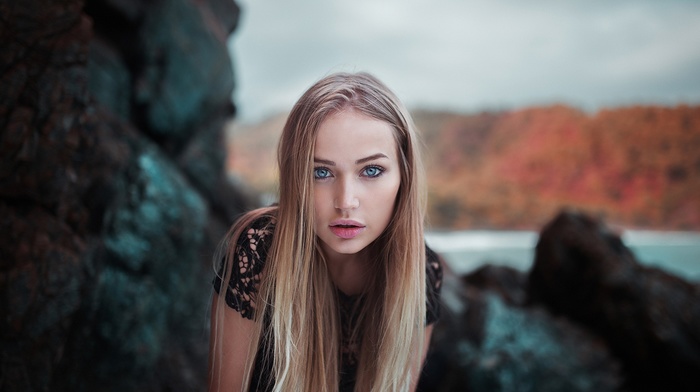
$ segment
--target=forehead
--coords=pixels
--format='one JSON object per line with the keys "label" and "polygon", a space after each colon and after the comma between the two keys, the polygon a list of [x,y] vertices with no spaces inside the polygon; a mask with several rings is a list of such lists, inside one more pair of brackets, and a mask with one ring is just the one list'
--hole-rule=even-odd
{"label": "forehead", "polygon": [[[383,153],[392,159],[396,159],[396,142],[393,127],[387,122],[370,117],[354,110],[351,109],[332,114],[320,124],[315,143],[315,154],[317,158],[337,159],[344,157],[352,160],[359,159],[377,153]],[[324,155],[331,153],[334,157]]]}

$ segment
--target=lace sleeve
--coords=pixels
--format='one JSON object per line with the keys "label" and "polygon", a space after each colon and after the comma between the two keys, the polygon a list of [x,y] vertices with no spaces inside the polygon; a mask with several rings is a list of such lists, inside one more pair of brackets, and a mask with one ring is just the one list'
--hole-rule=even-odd
{"label": "lace sleeve", "polygon": [[441,257],[431,249],[426,246],[426,294],[427,298],[426,309],[426,326],[434,323],[439,319],[440,313],[440,296],[443,274]]}
{"label": "lace sleeve", "polygon": [[[242,317],[253,320],[254,316],[256,295],[259,287],[261,274],[266,260],[272,237],[274,227],[272,221],[262,218],[253,222],[250,227],[244,230],[237,241],[232,260],[232,266],[225,298],[227,305],[240,313]],[[214,289],[220,293],[222,279],[225,275],[224,260],[222,260],[220,269],[213,282]]]}

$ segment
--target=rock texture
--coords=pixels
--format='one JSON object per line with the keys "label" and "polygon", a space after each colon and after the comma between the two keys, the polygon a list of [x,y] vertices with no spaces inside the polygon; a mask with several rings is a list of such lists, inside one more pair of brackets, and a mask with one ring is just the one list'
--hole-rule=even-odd
{"label": "rock texture", "polygon": [[505,267],[487,266],[461,278],[446,273],[443,289],[444,308],[442,318],[435,328],[433,346],[429,354],[420,389],[424,391],[656,391],[664,390],[693,391],[700,389],[700,286],[667,273],[640,265],[616,234],[610,232],[603,223],[579,213],[564,211],[547,224],[541,232],[532,269],[524,273]]}
{"label": "rock texture", "polygon": [[543,229],[536,251],[536,259],[529,276],[530,294],[531,301],[544,304],[553,314],[565,317],[585,327],[604,339],[611,351],[624,365],[627,388],[636,391],[656,391],[661,390],[700,391],[700,286],[659,270],[640,265],[618,236],[608,231],[603,225],[587,216],[571,213],[562,213]]}
{"label": "rock texture", "polygon": [[463,278],[446,274],[443,289],[444,305],[440,320],[434,329],[433,342],[419,387],[419,391],[470,391],[474,392],[511,391],[617,391],[621,384],[620,365],[600,338],[584,328],[566,319],[554,316],[541,306],[524,306],[527,276],[523,273],[507,267],[488,266]]}
{"label": "rock texture", "polygon": [[235,215],[250,206],[250,202],[228,183],[223,172],[222,126],[235,113],[229,97],[235,84],[225,40],[236,27],[238,8],[228,0],[166,0],[143,2],[116,0],[1,1],[0,40],[0,156],[0,296],[1,330],[0,390],[199,390],[204,389],[208,348],[207,313],[212,251]]}

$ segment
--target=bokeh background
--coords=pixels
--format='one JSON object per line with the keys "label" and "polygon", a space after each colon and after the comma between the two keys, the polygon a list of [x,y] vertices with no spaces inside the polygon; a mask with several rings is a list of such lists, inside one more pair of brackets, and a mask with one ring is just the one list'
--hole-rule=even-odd
{"label": "bokeh background", "polygon": [[370,70],[391,86],[409,107],[467,112],[516,108],[563,103],[590,112],[603,108],[642,104],[673,105],[700,101],[700,82],[696,75],[700,60],[700,28],[696,22],[700,9],[697,2],[678,0],[661,3],[650,1],[563,1],[535,0],[531,2],[470,0],[345,1],[302,0],[281,4],[265,1],[241,0],[243,12],[238,32],[231,37],[231,49],[236,54],[234,64],[240,76],[234,95],[239,109],[237,120],[253,121],[289,108],[302,91],[323,75],[336,70]]}
{"label": "bokeh background", "polygon": [[700,69],[700,3],[681,1],[664,2],[640,1],[603,2],[551,1],[382,1],[334,2],[306,0],[282,5],[255,1],[241,2],[244,8],[240,31],[231,38],[230,46],[240,78],[234,94],[239,110],[231,134],[228,170],[274,200],[276,179],[274,147],[287,111],[305,88],[324,75],[334,71],[371,71],[387,83],[412,110],[426,143],[430,189],[430,224],[437,229],[492,228],[538,228],[563,205],[577,206],[626,227],[693,230],[700,227],[700,186],[698,144],[700,84],[696,69]]}
{"label": "bokeh background", "polygon": [[[700,389],[700,287],[698,283],[700,208],[700,82],[695,75],[700,65],[700,4],[692,1],[497,1],[376,1],[84,0],[0,1],[0,315],[0,390],[171,391],[206,389],[208,322],[214,249],[238,214],[275,200],[275,142],[292,102],[314,81],[333,71],[371,71],[392,87],[412,111],[425,143],[430,183],[429,241],[445,258],[442,311],[420,385],[421,391],[694,391]],[[469,243],[506,245],[522,243],[519,268],[488,256],[463,253]],[[651,265],[624,235],[630,232],[658,238],[672,247],[655,248],[666,264]]]}

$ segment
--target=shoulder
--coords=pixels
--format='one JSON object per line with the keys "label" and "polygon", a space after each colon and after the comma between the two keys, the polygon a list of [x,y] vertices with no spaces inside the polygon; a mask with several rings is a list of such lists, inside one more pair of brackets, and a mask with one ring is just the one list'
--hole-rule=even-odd
{"label": "shoulder", "polygon": [[242,278],[254,278],[255,281],[259,281],[259,275],[262,271],[273,239],[276,222],[276,217],[265,209],[260,209],[247,214],[240,219],[232,235],[236,237],[234,246],[229,245],[228,257],[235,266],[234,271]]}
{"label": "shoulder", "polygon": [[427,245],[425,246],[426,252],[426,273],[428,280],[432,283],[432,287],[439,290],[441,284],[443,272],[441,256],[429,247]]}
{"label": "shoulder", "polygon": [[252,319],[254,315],[255,303],[259,286],[273,237],[276,221],[274,214],[266,213],[267,209],[263,210],[256,210],[243,216],[234,226],[231,231],[220,262],[221,264],[213,282],[214,288],[219,294],[223,280],[227,282],[225,295],[226,303],[232,308],[237,311],[245,318]]}
{"label": "shoulder", "polygon": [[442,260],[438,254],[426,245],[426,312],[426,326],[434,323],[440,318],[441,302],[440,297],[443,273]]}
{"label": "shoulder", "polygon": [[236,239],[236,248],[237,252],[240,250],[255,252],[262,252],[267,253],[273,237],[276,223],[276,219],[274,215],[266,214],[261,211],[256,211],[256,213],[249,216],[244,216],[238,224],[238,229],[233,233],[240,233]]}

